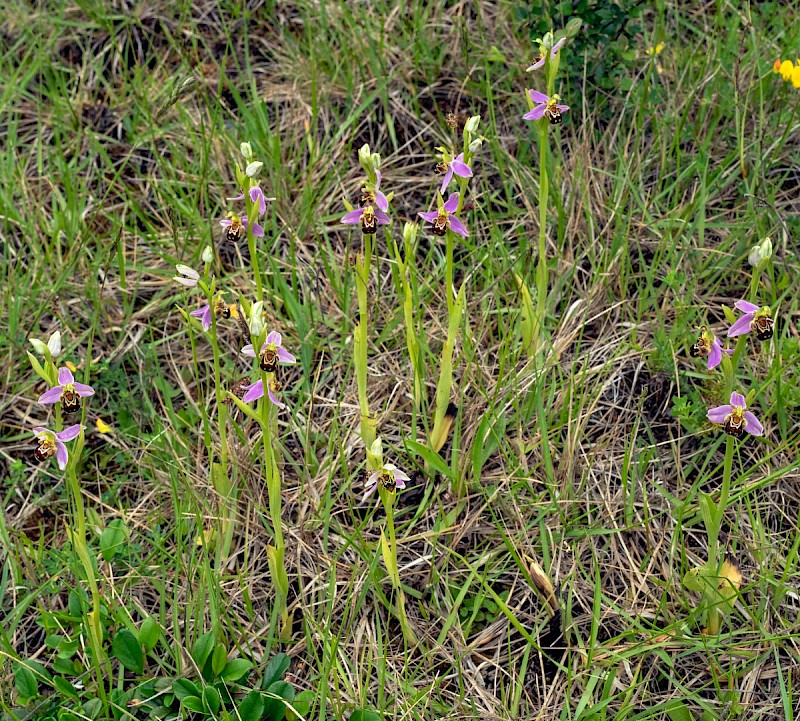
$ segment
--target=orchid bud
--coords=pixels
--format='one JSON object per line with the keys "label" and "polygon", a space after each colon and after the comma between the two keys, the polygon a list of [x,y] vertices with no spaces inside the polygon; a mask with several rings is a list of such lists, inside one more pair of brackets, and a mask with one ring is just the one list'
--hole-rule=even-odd
{"label": "orchid bud", "polygon": [[214,258],[213,251],[211,247],[207,245],[204,249],[201,256],[202,260],[205,264],[209,264],[213,262]]}
{"label": "orchid bud", "polygon": [[252,305],[250,310],[249,325],[250,332],[252,337],[256,338],[260,336],[265,326],[263,318],[263,301],[258,301]]}
{"label": "orchid bud", "polygon": [[46,356],[48,349],[47,345],[39,339],[35,338],[30,338],[29,341],[38,355],[42,356]]}
{"label": "orchid bud", "polygon": [[759,243],[754,246],[748,256],[748,262],[751,267],[756,267],[760,264],[764,263],[772,257],[773,249],[771,238],[768,236]]}
{"label": "orchid bud", "polygon": [[547,32],[544,36],[541,41],[541,45],[548,51],[552,50],[554,43],[554,38],[552,32]]}
{"label": "orchid bud", "polygon": [[471,155],[478,151],[482,145],[483,141],[483,137],[479,137],[472,140],[469,145],[469,151]]}
{"label": "orchid bud", "polygon": [[48,341],[47,346],[50,352],[52,358],[57,357],[61,352],[62,348],[61,335],[60,331],[56,330],[50,337]]}
{"label": "orchid bud", "polygon": [[478,128],[481,119],[480,115],[476,115],[469,118],[465,124],[464,131],[470,135],[474,135]]}
{"label": "orchid bud", "polygon": [[359,162],[362,168],[367,172],[372,168],[372,161],[371,152],[370,148],[368,144],[364,144],[358,151]]}
{"label": "orchid bud", "polygon": [[413,246],[416,240],[418,225],[417,223],[406,221],[403,227],[403,231],[402,232],[404,243],[408,244]]}
{"label": "orchid bud", "polygon": [[377,437],[373,442],[367,452],[368,466],[371,469],[379,469],[383,467],[382,444],[381,438]]}
{"label": "orchid bud", "polygon": [[240,145],[240,149],[241,153],[244,158],[248,163],[252,160],[253,156],[252,145],[248,142],[242,142]]}
{"label": "orchid bud", "polygon": [[371,156],[372,165],[375,170],[379,170],[381,165],[381,156],[377,153],[373,153]]}
{"label": "orchid bud", "polygon": [[248,164],[246,168],[245,173],[248,177],[252,178],[256,177],[263,167],[263,162],[259,161],[253,161]]}

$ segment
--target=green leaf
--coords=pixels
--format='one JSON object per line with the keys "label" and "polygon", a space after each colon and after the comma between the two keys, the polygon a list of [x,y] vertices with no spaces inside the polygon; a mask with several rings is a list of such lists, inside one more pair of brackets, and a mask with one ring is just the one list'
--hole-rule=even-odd
{"label": "green leaf", "polygon": [[422,457],[424,461],[444,476],[449,478],[452,472],[446,461],[436,452],[424,444],[410,440],[405,440],[405,447],[416,456]]}
{"label": "green leaf", "polygon": [[724,304],[722,304],[722,309],[725,316],[726,320],[729,324],[733,324],[736,320],[736,314],[731,308]]}
{"label": "green leaf", "polygon": [[365,709],[355,709],[351,715],[349,721],[381,721],[381,716],[376,712]]}
{"label": "green leaf", "polygon": [[172,690],[176,698],[181,701],[190,696],[199,696],[201,692],[199,687],[194,683],[187,679],[176,679],[172,685]]}
{"label": "green leaf", "polygon": [[260,721],[263,714],[265,702],[261,694],[257,691],[252,691],[246,695],[237,708],[237,711],[241,721]]}
{"label": "green leaf", "polygon": [[395,556],[383,531],[381,528],[381,549],[383,560],[390,577],[397,586],[399,586],[399,575]]}
{"label": "green leaf", "polygon": [[139,637],[147,653],[151,652],[155,647],[161,634],[161,628],[158,622],[153,618],[148,616],[142,623],[139,632]]}
{"label": "green leaf", "polygon": [[26,351],[30,362],[33,369],[44,381],[51,385],[51,380],[47,373],[38,360],[30,351]]}
{"label": "green leaf", "polygon": [[227,648],[219,643],[215,648],[212,657],[211,667],[214,677],[218,676],[225,667],[227,662]]}
{"label": "green leaf", "polygon": [[200,637],[195,644],[192,653],[192,657],[197,665],[202,671],[206,662],[213,651],[216,643],[214,631],[209,631]]}
{"label": "green leaf", "polygon": [[284,653],[278,653],[270,660],[265,670],[262,685],[262,689],[266,689],[278,680],[280,680],[289,668],[291,662],[289,657]]}
{"label": "green leaf", "polygon": [[286,717],[292,721],[301,717],[305,717],[308,715],[315,698],[314,692],[310,690],[305,690],[298,694],[292,703],[292,708],[288,708],[286,712]]}
{"label": "green leaf", "polygon": [[520,294],[520,331],[523,350],[530,354],[534,338],[534,334],[537,323],[535,315],[535,311],[530,291],[521,276],[515,274]]}
{"label": "green leaf", "polygon": [[182,705],[187,709],[191,711],[199,712],[201,713],[205,711],[201,698],[197,696],[186,696],[182,701]]}
{"label": "green leaf", "polygon": [[221,705],[221,698],[218,690],[212,686],[207,686],[203,692],[203,700],[208,709],[215,715],[219,710]]}
{"label": "green leaf", "polygon": [[253,667],[253,663],[246,659],[238,658],[227,662],[219,675],[222,679],[233,682],[238,681],[246,675]]}
{"label": "green leaf", "polygon": [[101,553],[104,560],[109,561],[124,547],[127,537],[127,530],[122,519],[113,519],[106,527],[103,531],[100,537],[100,543]]}
{"label": "green leaf", "polygon": [[112,648],[112,655],[117,658],[123,667],[128,670],[137,674],[142,674],[144,669],[144,656],[141,644],[136,636],[127,627],[119,630],[113,639]]}
{"label": "green leaf", "polygon": [[671,721],[694,721],[694,718],[689,709],[683,702],[675,701],[669,704],[665,710]]}
{"label": "green leaf", "polygon": [[38,684],[32,671],[26,666],[20,663],[16,663],[12,665],[13,670],[15,687],[20,696],[26,700],[35,697],[38,693]]}
{"label": "green leaf", "polygon": [[60,676],[53,677],[53,685],[58,690],[61,695],[76,699],[80,698],[79,697],[78,693],[74,686],[66,679]]}
{"label": "green leaf", "polygon": [[276,681],[268,687],[267,693],[275,695],[265,699],[265,717],[271,721],[282,721],[285,715],[286,707],[284,700],[291,702],[294,698],[294,689],[292,685],[285,681]]}

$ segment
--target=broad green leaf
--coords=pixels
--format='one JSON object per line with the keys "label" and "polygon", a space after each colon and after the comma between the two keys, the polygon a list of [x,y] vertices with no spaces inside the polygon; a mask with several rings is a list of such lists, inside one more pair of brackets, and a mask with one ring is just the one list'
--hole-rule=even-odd
{"label": "broad green leaf", "polygon": [[161,628],[157,621],[151,617],[147,616],[142,623],[139,632],[139,638],[148,653],[154,649],[161,634]]}
{"label": "broad green leaf", "polygon": [[16,663],[12,665],[14,677],[14,684],[17,691],[22,698],[26,700],[35,697],[38,693],[38,684],[32,671],[26,666],[20,663]]}
{"label": "broad green leaf", "polygon": [[381,717],[380,714],[374,711],[365,709],[355,709],[352,713],[348,721],[381,721]]}
{"label": "broad green leaf", "polygon": [[244,697],[237,709],[241,721],[260,721],[263,714],[265,702],[261,694],[257,691],[252,691]]}
{"label": "broad green leaf", "polygon": [[201,713],[205,711],[201,698],[197,696],[186,696],[182,701],[182,705],[188,710]]}
{"label": "broad green leaf", "polygon": [[218,690],[213,686],[206,686],[203,692],[203,700],[208,709],[214,714],[217,714],[221,705],[221,698]]}
{"label": "broad green leaf", "polygon": [[266,689],[275,682],[281,679],[289,668],[291,662],[289,657],[284,653],[277,653],[269,662],[265,670],[262,685],[262,689]]}
{"label": "broad green leaf", "polygon": [[201,693],[201,689],[193,682],[187,679],[176,679],[172,685],[172,690],[176,698],[181,701],[187,697],[192,696],[199,696]]}
{"label": "broad green leaf", "polygon": [[253,667],[253,663],[246,659],[238,658],[227,662],[220,674],[221,678],[227,681],[238,681],[246,675]]}
{"label": "broad green leaf", "polygon": [[203,669],[207,660],[214,650],[215,644],[215,635],[213,631],[209,631],[200,637],[195,644],[192,652],[192,656],[199,669]]}
{"label": "broad green leaf", "polygon": [[127,530],[122,519],[113,519],[106,527],[103,531],[100,537],[100,541],[101,555],[105,561],[110,561],[124,547],[127,537]]}
{"label": "broad green leaf", "polygon": [[218,644],[215,648],[212,657],[211,667],[214,677],[217,677],[225,667],[227,660],[227,650],[224,645]]}
{"label": "broad green leaf", "polygon": [[118,631],[114,638],[112,645],[112,655],[117,658],[123,667],[128,670],[137,674],[143,673],[144,667],[144,656],[141,644],[137,637],[128,628],[123,628]]}

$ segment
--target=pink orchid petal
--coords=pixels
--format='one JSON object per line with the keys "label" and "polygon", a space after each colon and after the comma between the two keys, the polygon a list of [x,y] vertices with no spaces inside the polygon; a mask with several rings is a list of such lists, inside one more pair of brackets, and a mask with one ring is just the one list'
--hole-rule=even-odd
{"label": "pink orchid petal", "polygon": [[197,284],[197,280],[192,279],[178,276],[176,276],[171,279],[185,286],[190,287],[195,287]]}
{"label": "pink orchid petal", "polygon": [[405,480],[401,478],[399,478],[396,473],[395,476],[395,482],[396,488],[400,489],[404,489],[406,486]]}
{"label": "pink orchid petal", "polygon": [[380,171],[376,169],[376,179],[375,190],[378,191],[380,187],[382,180],[382,175]]}
{"label": "pink orchid petal", "polygon": [[745,397],[741,394],[735,391],[731,393],[730,399],[730,403],[732,406],[746,408],[746,402]]}
{"label": "pink orchid petal", "polygon": [[60,470],[64,470],[66,468],[68,461],[68,452],[66,446],[60,440],[56,440],[56,459]]}
{"label": "pink orchid petal", "polygon": [[374,213],[379,225],[385,225],[390,223],[390,219],[388,215],[381,210],[376,208],[374,211]]}
{"label": "pink orchid petal", "polygon": [[87,385],[80,383],[75,382],[74,386],[76,391],[80,397],[88,397],[94,395],[95,392],[93,388]]}
{"label": "pink orchid petal", "polygon": [[73,425],[60,432],[55,434],[56,438],[61,441],[66,442],[72,440],[78,436],[82,428],[81,424],[73,424]]}
{"label": "pink orchid petal", "polygon": [[259,380],[247,387],[246,392],[242,399],[244,403],[248,403],[263,397],[264,393],[263,382]]}
{"label": "pink orchid petal", "polygon": [[428,222],[434,222],[438,216],[438,211],[427,211],[425,212],[418,212],[419,216]]}
{"label": "pink orchid petal", "polygon": [[556,107],[563,112],[566,111],[570,110],[569,106],[561,104],[557,104]]}
{"label": "pink orchid petal", "polygon": [[745,300],[741,300],[734,303],[734,307],[739,310],[745,313],[753,313],[759,310],[759,306],[749,302]]}
{"label": "pink orchid petal", "polygon": [[444,204],[444,210],[450,213],[454,213],[457,209],[459,204],[460,194],[456,192],[450,195],[447,200]]}
{"label": "pink orchid petal", "polygon": [[388,210],[389,205],[388,200],[384,194],[380,191],[376,189],[375,194],[375,203],[378,209],[384,212]]}
{"label": "pink orchid petal", "polygon": [[249,193],[250,200],[254,203],[258,203],[258,211],[259,215],[264,214],[266,210],[266,206],[265,197],[261,188],[257,186],[250,188]]}
{"label": "pink orchid petal", "polygon": [[236,201],[244,199],[245,195],[243,193],[235,197],[225,198],[229,201]]}
{"label": "pink orchid petal", "polygon": [[292,364],[296,363],[296,359],[294,355],[285,349],[280,347],[277,350],[277,355],[281,363]]}
{"label": "pink orchid petal", "polygon": [[285,404],[278,400],[274,394],[272,388],[268,383],[267,388],[268,397],[271,402],[281,410],[285,408]]}
{"label": "pink orchid petal", "polygon": [[546,105],[539,105],[534,108],[522,116],[524,120],[537,120],[542,118],[546,109]]}
{"label": "pink orchid petal", "polygon": [[376,483],[369,488],[368,489],[362,498],[361,503],[365,502],[375,491],[378,487]]}
{"label": "pink orchid petal", "polygon": [[453,167],[451,163],[443,179],[440,191],[442,195],[445,193],[447,187],[452,179],[454,172]]}
{"label": "pink orchid petal", "polygon": [[732,413],[733,409],[731,405],[722,405],[708,410],[707,415],[708,420],[715,423],[724,423],[725,417]]}
{"label": "pink orchid petal", "polygon": [[251,232],[254,237],[259,238],[264,237],[264,231],[263,227],[259,224],[255,222],[252,225]]}
{"label": "pink orchid petal", "polygon": [[463,178],[473,177],[473,173],[471,169],[467,164],[463,162],[463,153],[451,162],[450,167],[455,173],[457,175]]}
{"label": "pink orchid petal", "polygon": [[462,221],[452,214],[449,218],[450,224],[450,230],[455,233],[463,237],[468,237],[468,232]]}
{"label": "pink orchid petal", "polygon": [[62,367],[58,369],[58,379],[59,385],[64,386],[71,383],[74,383],[74,377],[71,371],[66,367]]}
{"label": "pink orchid petal", "polygon": [[529,90],[529,95],[531,99],[534,103],[539,103],[546,104],[549,100],[549,96],[543,93],[533,90]]}
{"label": "pink orchid petal", "polygon": [[745,430],[752,435],[757,436],[763,435],[763,426],[751,411],[745,411],[744,415],[745,423]]}
{"label": "pink orchid petal", "polygon": [[242,348],[240,354],[253,358],[257,357],[254,350],[252,344],[248,344]]}
{"label": "pink orchid petal", "polygon": [[224,219],[219,221],[221,226],[226,228],[231,226],[232,224],[232,220],[230,219]]}
{"label": "pink orchid petal", "polygon": [[34,433],[38,435],[55,435],[48,429],[44,427],[35,427],[33,430]]}
{"label": "pink orchid petal", "polygon": [[274,344],[277,346],[281,346],[282,342],[282,337],[280,333],[276,331],[270,331],[267,336],[265,340],[265,345]]}
{"label": "pink orchid petal", "polygon": [[551,58],[554,58],[566,41],[566,37],[559,40],[551,49]]}
{"label": "pink orchid petal", "polygon": [[360,223],[361,217],[363,213],[363,209],[358,208],[347,213],[342,217],[340,222],[344,224],[356,224]]}
{"label": "pink orchid petal", "polygon": [[733,355],[735,351],[735,349],[729,348],[724,348],[723,347],[722,352],[730,356],[731,355]]}
{"label": "pink orchid petal", "polygon": [[401,480],[408,481],[410,480],[410,476],[404,472],[398,469],[394,469],[393,474],[394,472],[395,479],[399,479]]}
{"label": "pink orchid petal", "polygon": [[526,69],[526,73],[531,71],[536,70],[544,66],[545,62],[545,58],[543,57],[537,61]]}
{"label": "pink orchid petal", "polygon": [[718,342],[714,342],[711,347],[710,352],[708,358],[707,368],[710,370],[714,368],[720,364],[722,359],[722,355],[721,348]]}
{"label": "pink orchid petal", "polygon": [[59,402],[63,392],[63,388],[60,386],[55,386],[44,393],[39,397],[38,402],[42,404],[51,404]]}
{"label": "pink orchid petal", "polygon": [[749,313],[742,316],[728,329],[727,334],[730,337],[736,337],[750,332],[750,324],[753,319],[753,313]]}

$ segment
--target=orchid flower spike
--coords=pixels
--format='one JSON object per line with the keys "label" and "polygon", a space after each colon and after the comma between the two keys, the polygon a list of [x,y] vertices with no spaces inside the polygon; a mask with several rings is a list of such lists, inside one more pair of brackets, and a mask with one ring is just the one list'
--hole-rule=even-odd
{"label": "orchid flower spike", "polygon": [[[526,69],[526,72],[536,70],[544,66],[546,58],[546,48],[540,41],[539,48],[539,53],[533,64]],[[562,38],[551,48],[550,53],[551,59],[554,59],[559,51],[566,41],[566,38]]]}
{"label": "orchid flower spike", "polygon": [[38,427],[34,428],[37,438],[39,444],[34,451],[34,456],[38,462],[42,462],[55,455],[60,470],[64,470],[68,462],[68,453],[65,443],[72,440],[78,436],[82,428],[81,424],[75,424],[60,432],[56,433],[44,427]]}
{"label": "orchid flower spike", "polygon": [[366,235],[372,235],[376,233],[379,225],[386,225],[390,223],[390,219],[386,212],[388,208],[388,198],[380,191],[381,175],[380,170],[375,170],[376,176],[376,182],[372,188],[369,183],[362,189],[361,207],[348,212],[341,219],[342,224],[360,224],[362,233]]}
{"label": "orchid flower spike", "polygon": [[534,108],[523,115],[523,119],[528,120],[538,120],[545,116],[552,125],[560,124],[562,121],[562,113],[570,109],[568,105],[559,104],[560,97],[557,94],[550,97],[539,91],[529,90],[529,95],[531,99],[536,105]]}
{"label": "orchid flower spike", "polygon": [[437,211],[421,212],[417,212],[420,217],[432,224],[432,231],[434,235],[444,236],[448,229],[463,237],[468,237],[468,233],[467,229],[460,220],[454,214],[458,208],[460,195],[459,193],[454,193],[449,196],[448,200],[441,205]]}
{"label": "orchid flower spike", "polygon": [[[226,218],[220,221],[220,225],[227,230],[225,234],[227,240],[231,242],[238,242],[244,237],[247,231],[248,223],[248,215],[239,216],[229,211]],[[262,226],[254,221],[251,228],[252,235],[259,238],[264,236],[264,230]]]}
{"label": "orchid flower spike", "polygon": [[81,398],[93,395],[95,391],[90,386],[76,382],[70,369],[62,366],[58,371],[58,385],[52,387],[38,398],[38,402],[44,404],[52,404],[61,402],[63,411],[67,414],[79,412],[81,403]]}
{"label": "orchid flower spike", "polygon": [[445,151],[442,155],[442,160],[436,167],[437,173],[444,173],[444,177],[442,183],[440,191],[443,196],[454,175],[464,178],[468,178],[473,176],[472,170],[464,161],[464,154],[461,153],[451,160],[449,154]]}
{"label": "orchid flower spike", "polygon": [[718,366],[722,362],[723,353],[731,355],[735,350],[723,348],[717,338],[704,325],[700,327],[701,332],[699,338],[690,348],[690,355],[693,357],[699,357],[703,356],[708,358],[707,368],[710,370]]}
{"label": "orchid flower spike", "polygon": [[179,274],[171,279],[187,287],[195,287],[199,280],[200,276],[198,272],[190,267],[182,264],[176,265],[176,269]]}
{"label": "orchid flower spike", "polygon": [[708,410],[707,417],[711,422],[723,425],[723,430],[728,434],[740,438],[744,435],[745,431],[752,435],[757,436],[763,435],[763,427],[754,414],[746,409],[745,397],[737,392],[732,392],[730,398],[730,404],[722,405]]}
{"label": "orchid flower spike", "polygon": [[[264,388],[263,381],[260,379],[254,383],[244,387],[245,393],[241,400],[247,404],[264,396]],[[285,404],[280,401],[275,394],[282,389],[282,383],[273,377],[268,379],[267,384],[267,394],[271,403],[281,409],[285,409]]]}
{"label": "orchid flower spike", "polygon": [[384,193],[380,191],[380,187],[382,178],[380,171],[376,169],[376,182],[373,184],[367,181],[362,189],[361,204],[362,207],[371,206],[376,206],[381,211],[388,212],[389,202]]}
{"label": "orchid flower spike", "polygon": [[[279,363],[290,365],[296,363],[296,359],[294,355],[282,347],[282,337],[280,333],[275,331],[270,331],[266,338],[258,356],[260,369],[269,373],[276,373]],[[254,358],[257,357],[251,343],[240,350],[243,355]],[[263,388],[261,393],[263,396]]]}
{"label": "orchid flower spike", "polygon": [[398,489],[403,489],[407,486],[405,482],[410,480],[409,476],[394,466],[393,464],[387,463],[379,470],[374,471],[370,473],[366,481],[366,486],[367,490],[362,500],[362,504],[377,489],[379,485],[389,492],[394,493]]}
{"label": "orchid flower spike", "polygon": [[753,331],[760,342],[773,338],[774,328],[774,320],[769,306],[758,306],[742,299],[734,304],[736,308],[745,314],[737,319],[729,329],[727,335],[731,337],[736,337]]}

